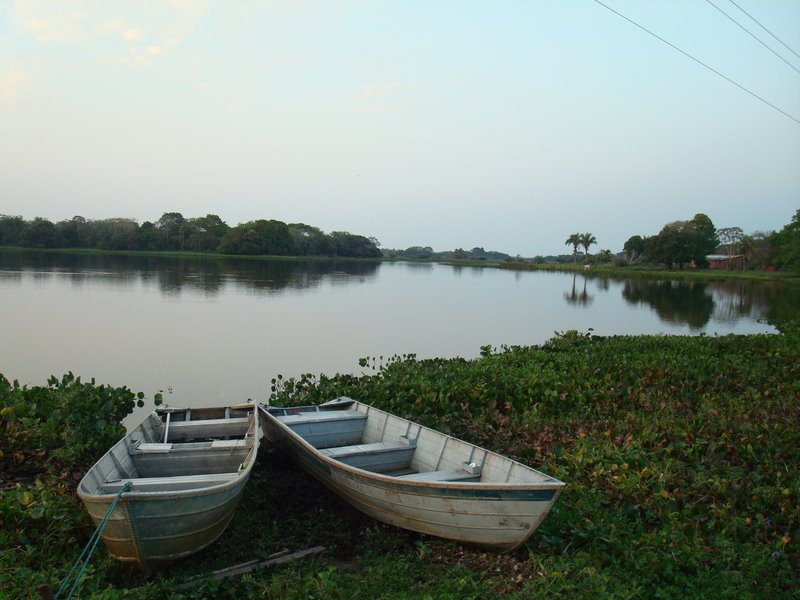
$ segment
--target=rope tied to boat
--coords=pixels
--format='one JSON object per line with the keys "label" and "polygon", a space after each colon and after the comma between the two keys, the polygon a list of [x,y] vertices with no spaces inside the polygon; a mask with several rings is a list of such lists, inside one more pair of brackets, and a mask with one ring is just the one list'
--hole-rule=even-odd
{"label": "rope tied to boat", "polygon": [[80,569],[75,577],[69,592],[65,598],[68,600],[72,597],[76,590],[78,585],[81,580],[104,530],[107,525],[111,515],[117,505],[122,494],[130,490],[132,486],[131,482],[126,482],[120,490],[115,496],[105,514],[98,524],[79,557],[68,574],[64,579],[54,597],[55,600],[58,600],[66,589],[74,574],[80,564]]}

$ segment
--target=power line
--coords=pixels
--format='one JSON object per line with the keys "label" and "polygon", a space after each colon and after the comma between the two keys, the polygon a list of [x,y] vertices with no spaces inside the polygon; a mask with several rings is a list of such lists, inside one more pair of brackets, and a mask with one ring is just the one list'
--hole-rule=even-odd
{"label": "power line", "polygon": [[749,13],[733,0],[728,0],[733,4],[742,12],[746,15],[768,33],[776,40],[796,56],[800,59],[800,55],[796,52],[779,38],[757,20]]}
{"label": "power line", "polygon": [[800,69],[797,68],[759,38],[754,34],[742,25],[713,2],[710,0],[705,0],[707,2],[726,17],[749,35],[790,67],[800,75]]}
{"label": "power line", "polygon": [[674,49],[737,87],[747,93],[794,121],[800,125],[800,120],[796,118],[740,84],[688,53],[641,25],[614,9],[598,0],[593,1],[610,11]]}

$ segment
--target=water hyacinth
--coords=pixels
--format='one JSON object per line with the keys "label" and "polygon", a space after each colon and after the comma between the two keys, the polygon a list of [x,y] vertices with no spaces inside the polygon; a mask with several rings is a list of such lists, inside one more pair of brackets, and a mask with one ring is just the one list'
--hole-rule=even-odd
{"label": "water hyacinth", "polygon": [[[370,375],[302,376],[295,380],[275,377],[272,404],[313,404],[345,394],[522,461],[569,483],[561,497],[527,546],[514,554],[494,557],[469,548],[377,525],[337,502],[323,488],[315,487],[278,455],[258,463],[227,538],[189,562],[181,562],[161,574],[157,584],[133,581],[123,567],[100,561],[84,589],[98,597],[117,597],[139,584],[135,597],[169,597],[180,580],[284,549],[327,545],[326,559],[343,566],[329,577],[327,565],[313,561],[224,583],[227,595],[244,598],[429,597],[513,598],[790,597],[800,589],[800,556],[792,539],[800,529],[800,471],[791,467],[800,463],[800,328],[778,335],[703,337],[636,336],[603,338],[579,335],[541,347],[503,348],[476,359],[419,359],[411,355],[384,360]],[[0,566],[1,595],[33,597],[41,580],[53,580],[72,564],[76,542],[85,543],[90,531],[81,510],[72,511],[69,493],[59,494],[44,480],[44,490],[0,491],[0,518],[14,527],[0,525]],[[19,444],[30,444],[33,459],[51,426],[42,421],[28,437],[18,411],[31,410],[32,403],[13,402],[14,390],[0,386],[0,422]],[[7,445],[12,437],[0,435],[6,471],[22,468]],[[75,472],[90,465],[94,449],[63,456],[86,457],[88,464],[69,465]],[[198,597],[219,597],[219,589],[198,590]],[[85,414],[93,425],[97,409]]]}

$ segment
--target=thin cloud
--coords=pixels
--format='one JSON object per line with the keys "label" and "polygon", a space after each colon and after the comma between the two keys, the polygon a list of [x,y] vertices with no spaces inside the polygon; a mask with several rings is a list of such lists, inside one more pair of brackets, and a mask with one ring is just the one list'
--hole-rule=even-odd
{"label": "thin cloud", "polygon": [[[106,62],[118,62],[124,64],[151,64],[156,57],[168,54],[167,49],[177,47],[192,33],[196,21],[208,12],[210,4],[207,0],[171,0],[145,7],[128,4],[109,3],[104,0],[73,0],[69,2],[52,2],[48,0],[14,0],[11,6],[10,14],[15,27],[39,42],[80,44],[85,46]],[[137,26],[145,17],[151,25],[146,32]],[[104,44],[99,43],[100,38],[108,38]],[[146,38],[150,44],[141,44]],[[114,38],[119,42],[114,45]]]}
{"label": "thin cloud", "polygon": [[400,105],[395,103],[379,102],[351,108],[349,112],[354,113],[377,113],[392,112],[400,110]]}
{"label": "thin cloud", "polygon": [[398,81],[387,81],[389,82],[371,83],[365,84],[362,89],[367,96],[373,98],[386,96],[404,88],[403,84]]}
{"label": "thin cloud", "polygon": [[173,8],[191,17],[198,17],[207,13],[211,3],[207,0],[170,0],[169,3]]}
{"label": "thin cloud", "polygon": [[0,97],[6,98],[16,96],[25,86],[29,78],[28,74],[21,68],[15,67],[0,72]]}
{"label": "thin cloud", "polygon": [[362,86],[360,95],[361,99],[356,106],[350,108],[349,113],[381,113],[397,111],[401,109],[401,104],[390,99],[399,92],[403,91],[407,86],[400,81],[396,80],[389,80],[387,81],[373,82],[367,83]]}
{"label": "thin cloud", "polygon": [[29,4],[16,2],[12,10],[12,18],[19,27],[29,32],[35,40],[42,42],[78,42],[86,37],[86,15],[77,10],[65,10],[53,11],[49,13],[36,3]]}
{"label": "thin cloud", "polygon": [[103,34],[116,33],[125,28],[125,24],[121,20],[117,19],[112,19],[104,22],[96,29]]}

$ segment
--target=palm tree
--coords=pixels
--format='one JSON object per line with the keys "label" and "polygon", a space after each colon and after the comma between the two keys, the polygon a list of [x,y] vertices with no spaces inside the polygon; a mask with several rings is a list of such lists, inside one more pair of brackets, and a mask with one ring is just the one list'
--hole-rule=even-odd
{"label": "palm tree", "polygon": [[573,262],[576,263],[577,249],[581,242],[581,233],[573,233],[565,240],[565,245],[573,245]]}
{"label": "palm tree", "polygon": [[585,260],[588,260],[588,255],[589,247],[593,244],[597,244],[597,241],[594,235],[590,233],[583,233],[579,235],[579,244],[584,247],[585,253]]}

